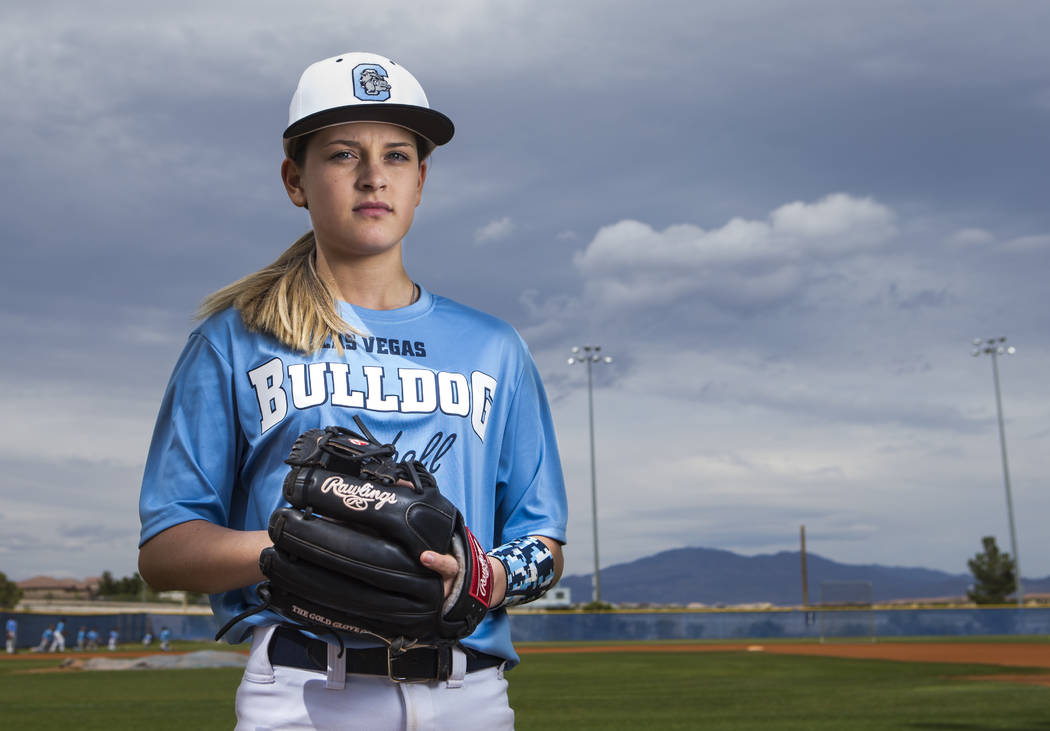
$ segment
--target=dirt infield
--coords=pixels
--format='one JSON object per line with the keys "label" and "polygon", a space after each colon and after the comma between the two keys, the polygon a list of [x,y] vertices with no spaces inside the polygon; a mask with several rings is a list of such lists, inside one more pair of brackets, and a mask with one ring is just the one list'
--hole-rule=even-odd
{"label": "dirt infield", "polygon": [[[933,662],[995,665],[1020,668],[1044,668],[1050,671],[1050,643],[994,642],[888,642],[828,643],[824,644],[800,642],[761,644],[734,643],[614,644],[567,646],[548,645],[536,646],[525,645],[517,648],[520,654],[582,654],[620,652],[752,652],[913,662]],[[21,653],[11,656],[0,655],[0,659],[54,659],[102,657],[138,657],[152,653],[147,650],[125,650],[114,652]],[[974,679],[1032,683],[1050,687],[1049,674],[983,676]],[[169,654],[182,654],[178,649]]]}
{"label": "dirt infield", "polygon": [[143,649],[141,650],[128,650],[108,651],[104,650],[80,651],[69,651],[52,653],[48,652],[34,652],[22,650],[15,654],[9,655],[0,653],[0,661],[31,660],[51,660],[86,659],[107,657],[112,658],[135,658],[155,654],[169,654],[174,655],[187,653],[186,651],[178,650],[166,651]]}
{"label": "dirt infield", "polygon": [[520,654],[545,653],[650,652],[715,652],[738,651],[904,661],[909,662],[941,662],[1001,665],[1015,667],[1036,667],[1050,669],[1050,644],[949,642],[866,643],[818,643],[748,644],[739,643],[715,644],[629,644],[619,645],[518,647]]}
{"label": "dirt infield", "polygon": [[[822,645],[776,646],[765,646],[764,652],[787,654],[796,654],[916,662],[933,662],[999,665],[1011,667],[1050,668],[1050,644],[996,643],[874,643],[838,644],[831,643]],[[988,680],[1028,684],[1050,687],[1050,674],[1033,674],[1029,675],[999,675],[973,676],[972,680]]]}
{"label": "dirt infield", "polygon": [[[632,643],[619,644],[518,646],[518,652],[523,655],[534,654],[632,652],[755,652],[920,662],[936,662],[982,664],[1050,669],[1050,643],[996,642],[963,642],[859,642],[855,643],[839,642],[825,644],[800,642],[762,644],[750,643]],[[104,651],[48,653],[19,652],[15,655],[0,655],[0,660],[29,660],[106,657],[117,658],[139,657],[151,654],[183,654],[185,650],[173,650],[168,653],[148,649],[124,650],[114,652]]]}
{"label": "dirt infield", "polygon": [[[1009,667],[1042,668],[1050,669],[1050,644],[998,643],[922,643],[794,643],[760,645],[756,644],[643,644],[566,647],[519,647],[520,654],[543,653],[654,652],[720,652],[733,651],[898,661],[1000,665]],[[974,676],[972,680],[990,680],[1031,684],[1050,687],[1050,674],[1033,674],[1029,675],[1000,675]]]}
{"label": "dirt infield", "polygon": [[1050,669],[1050,644],[998,643],[846,643],[765,645],[763,651],[770,653],[795,654],[904,661],[909,662],[938,662],[999,665],[1014,667],[1033,667]]}

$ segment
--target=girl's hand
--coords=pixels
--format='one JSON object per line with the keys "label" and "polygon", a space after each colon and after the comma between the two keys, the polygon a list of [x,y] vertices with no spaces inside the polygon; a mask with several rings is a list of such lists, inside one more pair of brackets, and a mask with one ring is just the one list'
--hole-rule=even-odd
{"label": "girl's hand", "polygon": [[[441,554],[431,551],[424,551],[420,557],[422,564],[440,574],[443,579],[445,599],[449,596],[459,571],[459,566],[454,556],[447,554]],[[490,606],[495,606],[502,602],[505,595],[507,582],[505,570],[501,561],[490,557],[485,557],[489,560],[492,578],[494,583]]]}

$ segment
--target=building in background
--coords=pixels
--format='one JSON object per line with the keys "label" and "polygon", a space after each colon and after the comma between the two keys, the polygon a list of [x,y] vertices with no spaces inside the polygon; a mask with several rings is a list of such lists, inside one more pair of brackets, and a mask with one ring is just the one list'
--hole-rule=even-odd
{"label": "building in background", "polygon": [[94,598],[97,594],[101,581],[101,577],[91,577],[81,580],[70,578],[56,578],[45,576],[37,576],[15,583],[23,592],[23,601],[40,600],[52,601],[73,599],[84,600]]}

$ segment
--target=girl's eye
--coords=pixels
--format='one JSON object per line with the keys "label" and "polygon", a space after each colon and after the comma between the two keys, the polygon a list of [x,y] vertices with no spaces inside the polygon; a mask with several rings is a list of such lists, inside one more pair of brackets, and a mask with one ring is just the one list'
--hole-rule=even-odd
{"label": "girl's eye", "polygon": [[355,158],[352,152],[348,150],[342,150],[337,152],[332,155],[332,159],[346,160]]}
{"label": "girl's eye", "polygon": [[399,161],[408,161],[410,158],[404,153],[395,151],[390,153],[390,158]]}

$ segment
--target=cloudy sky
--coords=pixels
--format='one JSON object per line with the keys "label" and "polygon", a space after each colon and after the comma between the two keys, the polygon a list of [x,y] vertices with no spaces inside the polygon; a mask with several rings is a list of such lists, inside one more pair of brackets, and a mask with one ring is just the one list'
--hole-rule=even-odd
{"label": "cloudy sky", "polygon": [[308,226],[303,213],[287,202],[278,174],[288,101],[303,67],[349,49],[384,53],[410,69],[457,127],[456,139],[437,153],[406,249],[408,272],[429,289],[499,315],[520,330],[536,356],[551,396],[570,497],[569,574],[592,567],[586,373],[565,363],[572,345],[600,344],[615,362],[594,368],[601,559],[603,566],[685,545],[755,554],[795,549],[804,523],[810,551],[844,562],[923,566],[962,573],[984,534],[1010,545],[990,357],[970,358],[972,337],[1007,336],[1018,352],[999,361],[1021,564],[1026,577],[1050,575],[1050,400],[1047,395],[1050,125],[1050,5],[1044,2],[792,0],[609,2],[179,2],[15,0],[0,10],[0,159],[4,171],[0,391],[0,569],[11,578],[135,571],[138,485],[161,392],[203,295],[268,263]]}

